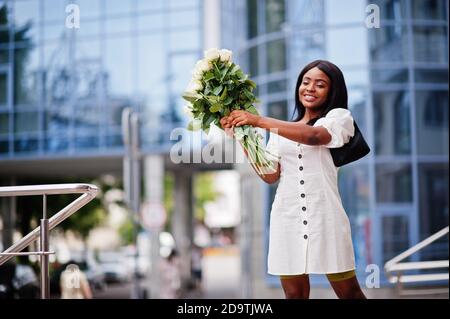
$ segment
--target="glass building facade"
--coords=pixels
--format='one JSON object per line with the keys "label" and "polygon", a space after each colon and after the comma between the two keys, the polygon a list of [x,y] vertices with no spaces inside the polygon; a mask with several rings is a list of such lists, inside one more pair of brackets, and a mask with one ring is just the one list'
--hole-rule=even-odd
{"label": "glass building facade", "polygon": [[[343,71],[349,91],[349,108],[373,150],[367,157],[340,169],[339,186],[344,206],[350,218],[358,273],[365,274],[366,265],[378,264],[383,280],[383,266],[386,261],[446,226],[449,218],[448,175],[448,1],[444,0],[245,0],[223,1],[222,7],[226,19],[222,22],[224,31],[223,42],[237,52],[240,62],[258,84],[258,95],[262,102],[260,107],[267,116],[291,120],[294,109],[294,91],[298,73],[307,63],[317,59],[327,59],[338,65]],[[409,260],[448,259],[448,236],[413,256]],[[380,28],[369,28],[365,21],[371,13],[369,4],[376,4],[380,10]],[[276,186],[268,188],[266,228],[266,244],[268,237],[268,217]],[[278,278],[267,276],[268,283],[278,283]]]}
{"label": "glass building facade", "polygon": [[[150,1],[130,0],[16,0],[12,1],[0,1],[0,159],[65,156],[122,154],[123,150],[121,131],[121,110],[129,106],[141,112],[143,148],[149,151],[165,149],[170,130],[183,120],[181,94],[190,78],[190,71],[202,51],[202,2],[198,0],[154,0]],[[79,28],[73,28],[76,16],[79,11]],[[74,10],[70,3],[78,7]]]}

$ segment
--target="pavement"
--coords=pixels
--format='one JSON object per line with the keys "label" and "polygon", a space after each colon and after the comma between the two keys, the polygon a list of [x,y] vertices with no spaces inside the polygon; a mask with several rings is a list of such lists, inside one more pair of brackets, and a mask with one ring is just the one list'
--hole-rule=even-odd
{"label": "pavement", "polygon": [[[202,264],[203,272],[203,277],[202,284],[200,289],[187,291],[182,294],[180,298],[193,299],[240,299],[240,259],[238,249],[234,248],[229,249],[214,249],[208,250],[204,256]],[[410,290],[411,295],[399,295],[396,289],[389,287],[369,289],[362,288],[368,299],[449,299],[449,292],[448,287],[426,287]],[[109,285],[102,291],[94,291],[94,297],[104,299],[126,299],[130,298],[132,286],[131,282],[119,284]],[[311,287],[310,299],[336,299],[337,297],[331,287]],[[262,299],[284,299],[284,294],[281,288],[277,287],[273,288],[265,288],[258,290],[258,294],[253,298]]]}

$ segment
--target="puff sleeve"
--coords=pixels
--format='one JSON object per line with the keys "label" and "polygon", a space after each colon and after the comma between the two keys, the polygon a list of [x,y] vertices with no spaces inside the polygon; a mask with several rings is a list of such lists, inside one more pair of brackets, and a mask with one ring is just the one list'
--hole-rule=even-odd
{"label": "puff sleeve", "polygon": [[324,146],[328,148],[338,148],[349,142],[350,138],[354,136],[354,130],[353,118],[350,111],[346,109],[340,108],[336,108],[328,112],[326,116],[317,120],[314,125],[315,127],[320,126],[325,127],[331,136],[332,138],[330,142]]}

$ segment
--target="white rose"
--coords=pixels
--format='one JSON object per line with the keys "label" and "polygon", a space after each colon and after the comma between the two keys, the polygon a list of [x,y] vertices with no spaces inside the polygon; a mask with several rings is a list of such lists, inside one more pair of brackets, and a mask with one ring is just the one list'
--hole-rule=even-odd
{"label": "white rose", "polygon": [[203,89],[203,85],[202,85],[201,81],[197,80],[192,80],[189,84],[186,90],[188,92],[195,93]]}
{"label": "white rose", "polygon": [[218,49],[216,48],[212,48],[205,51],[205,58],[208,62],[216,59],[220,58],[220,54]]}
{"label": "white rose", "polygon": [[192,71],[192,79],[195,80],[201,80],[203,73],[208,71],[211,69],[211,65],[206,61],[205,60],[201,60],[196,63],[195,67]]}
{"label": "white rose", "polygon": [[194,69],[192,72],[192,79],[195,80],[201,80],[202,76],[202,73],[198,72],[198,70]]}
{"label": "white rose", "polygon": [[219,51],[220,56],[220,60],[223,62],[226,62],[231,61],[232,57],[232,51],[225,49],[223,49]]}
{"label": "white rose", "polygon": [[211,68],[211,64],[206,60],[201,60],[197,62],[196,66],[197,72],[201,74],[202,73],[210,70]]}

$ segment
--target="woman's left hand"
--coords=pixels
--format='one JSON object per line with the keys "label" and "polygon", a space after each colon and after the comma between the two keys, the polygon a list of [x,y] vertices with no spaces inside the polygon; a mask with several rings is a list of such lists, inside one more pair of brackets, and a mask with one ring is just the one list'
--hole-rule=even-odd
{"label": "woman's left hand", "polygon": [[229,120],[230,121],[232,126],[236,126],[238,127],[244,125],[248,125],[256,127],[260,118],[260,116],[241,110],[235,110],[230,113],[228,121]]}

